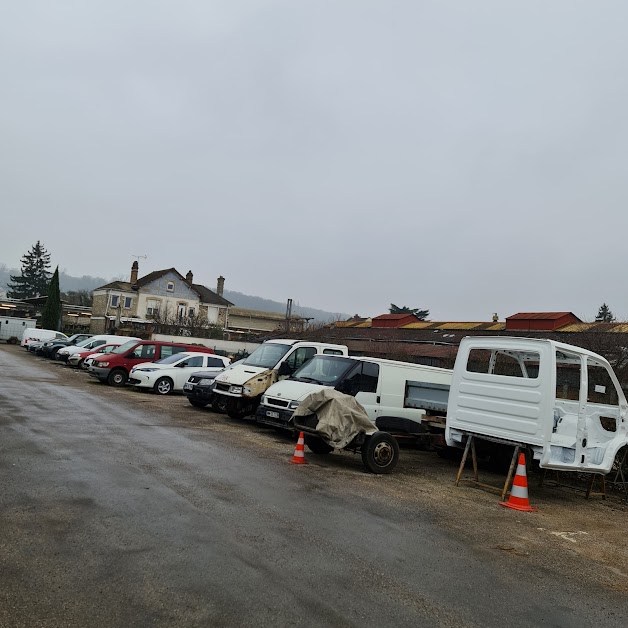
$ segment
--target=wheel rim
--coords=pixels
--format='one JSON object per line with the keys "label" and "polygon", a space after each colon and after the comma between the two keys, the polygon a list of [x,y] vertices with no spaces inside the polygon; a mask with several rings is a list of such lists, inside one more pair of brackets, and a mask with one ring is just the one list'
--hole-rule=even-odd
{"label": "wheel rim", "polygon": [[124,379],[124,378],[121,374],[117,373],[115,374],[114,375],[113,380],[115,384],[119,384],[123,383]]}
{"label": "wheel rim", "polygon": [[373,452],[373,459],[376,465],[380,467],[385,467],[389,465],[393,460],[394,454],[392,446],[388,443],[384,442],[380,442],[374,447]]}
{"label": "wheel rim", "polygon": [[170,391],[170,387],[171,389],[170,383],[167,381],[159,381],[157,385],[158,392],[161,394],[168,394]]}

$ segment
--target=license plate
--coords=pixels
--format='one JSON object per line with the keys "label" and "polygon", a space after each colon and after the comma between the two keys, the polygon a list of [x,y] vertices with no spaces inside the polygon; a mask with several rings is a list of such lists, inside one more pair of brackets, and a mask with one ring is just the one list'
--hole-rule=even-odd
{"label": "license plate", "polygon": [[183,390],[191,390],[193,389],[193,385],[188,383],[185,383],[183,387]]}
{"label": "license plate", "polygon": [[278,412],[272,411],[266,411],[266,416],[271,418],[275,418],[278,419],[280,415],[279,414]]}

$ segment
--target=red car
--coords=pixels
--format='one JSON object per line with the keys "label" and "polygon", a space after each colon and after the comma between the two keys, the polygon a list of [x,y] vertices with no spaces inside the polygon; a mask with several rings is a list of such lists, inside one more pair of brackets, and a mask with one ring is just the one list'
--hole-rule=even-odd
{"label": "red car", "polygon": [[208,353],[213,353],[212,349],[199,345],[193,345],[175,342],[153,341],[130,341],[113,350],[109,354],[95,357],[89,369],[89,374],[94,377],[113,386],[121,386],[126,385],[131,368],[137,364],[154,361],[178,353],[186,351],[202,351]]}

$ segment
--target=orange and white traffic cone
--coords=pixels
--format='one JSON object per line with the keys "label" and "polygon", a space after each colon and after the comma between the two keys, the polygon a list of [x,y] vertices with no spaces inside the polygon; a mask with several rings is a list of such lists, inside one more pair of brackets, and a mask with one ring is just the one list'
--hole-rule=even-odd
{"label": "orange and white traffic cone", "polygon": [[296,445],[294,454],[290,462],[293,464],[307,464],[304,454],[304,433],[300,432],[298,440]]}
{"label": "orange and white traffic cone", "polygon": [[528,498],[528,490],[526,470],[526,465],[525,454],[520,453],[516,474],[514,478],[509,497],[508,502],[499,502],[499,505],[521,511],[532,512],[536,512],[539,510],[531,507]]}

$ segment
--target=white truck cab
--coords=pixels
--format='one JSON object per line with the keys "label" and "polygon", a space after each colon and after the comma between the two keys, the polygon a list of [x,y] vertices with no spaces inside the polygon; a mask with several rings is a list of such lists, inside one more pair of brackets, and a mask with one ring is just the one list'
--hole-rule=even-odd
{"label": "white truck cab", "polygon": [[269,425],[291,429],[292,415],[301,402],[310,394],[330,387],[354,397],[367,413],[369,418],[380,430],[407,433],[417,433],[422,431],[420,425],[426,411],[406,405],[408,387],[416,382],[449,388],[452,378],[452,370],[417,364],[370,357],[316,355],[289,378],[273,384],[263,396],[256,414],[257,421]]}
{"label": "white truck cab", "polygon": [[498,337],[463,338],[457,357],[447,407],[446,439],[449,446],[461,446],[470,435],[477,435],[530,446],[541,467],[551,469],[608,473],[619,449],[628,443],[627,402],[613,369],[605,358],[587,350],[552,340]]}
{"label": "white truck cab", "polygon": [[254,413],[262,395],[270,386],[281,378],[289,376],[316,354],[348,356],[348,348],[344,345],[323,343],[289,339],[278,339],[265,342],[260,346],[247,358],[238,364],[226,370],[215,378],[214,392],[218,397],[218,403],[224,405],[229,417],[240,418]]}

